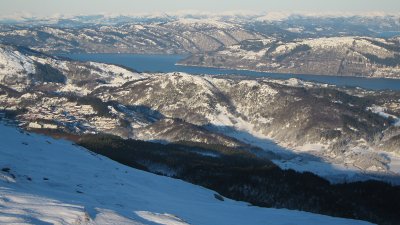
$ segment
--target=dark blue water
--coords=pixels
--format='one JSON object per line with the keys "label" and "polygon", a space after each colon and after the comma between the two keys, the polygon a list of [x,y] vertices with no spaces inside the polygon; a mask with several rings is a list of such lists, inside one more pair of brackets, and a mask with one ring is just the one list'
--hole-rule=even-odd
{"label": "dark blue water", "polygon": [[391,38],[397,36],[399,36],[400,35],[400,31],[387,31],[383,32],[380,32],[378,35],[378,37],[385,38]]}
{"label": "dark blue water", "polygon": [[140,72],[184,72],[194,74],[201,74],[222,75],[229,74],[243,75],[255,77],[268,77],[280,79],[298,78],[304,80],[337,85],[342,86],[360,87],[368,89],[377,90],[391,89],[392,90],[400,90],[400,79],[370,78],[333,76],[315,75],[307,75],[281,74],[260,72],[241,70],[234,70],[211,68],[175,65],[179,60],[184,58],[186,56],[178,55],[148,55],[126,54],[99,54],[66,54],[62,56],[81,61],[92,61],[122,65]]}

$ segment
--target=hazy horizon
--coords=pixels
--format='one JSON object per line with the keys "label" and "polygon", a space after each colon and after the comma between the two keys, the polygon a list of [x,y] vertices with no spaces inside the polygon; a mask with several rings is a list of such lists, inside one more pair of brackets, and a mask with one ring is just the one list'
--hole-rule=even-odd
{"label": "hazy horizon", "polygon": [[380,1],[372,0],[354,0],[350,1],[342,0],[269,0],[265,1],[257,0],[248,0],[244,1],[234,0],[229,1],[225,0],[216,1],[208,0],[199,1],[195,0],[117,0],[113,1],[103,0],[87,0],[83,1],[77,0],[62,1],[48,0],[3,0],[2,5],[0,9],[1,17],[10,17],[18,15],[42,17],[47,17],[57,15],[83,15],[106,14],[123,14],[128,15],[141,14],[164,13],[194,12],[198,13],[203,12],[216,14],[230,12],[253,13],[283,12],[288,13],[294,13],[305,12],[322,14],[343,13],[366,14],[371,12],[388,13],[400,13],[400,1],[396,0],[384,0]]}

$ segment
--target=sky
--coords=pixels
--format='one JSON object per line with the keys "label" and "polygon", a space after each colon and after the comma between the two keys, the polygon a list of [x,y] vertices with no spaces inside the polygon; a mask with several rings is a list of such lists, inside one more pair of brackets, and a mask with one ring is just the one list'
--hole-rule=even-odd
{"label": "sky", "polygon": [[317,12],[321,13],[328,12],[355,12],[359,13],[368,12],[375,12],[400,13],[400,0],[0,0],[0,15],[4,16],[22,14],[38,16],[50,16],[58,14],[70,15],[87,14],[101,14],[105,13],[112,14],[130,14],[178,12],[191,11],[209,12],[214,13],[230,11],[261,12]]}

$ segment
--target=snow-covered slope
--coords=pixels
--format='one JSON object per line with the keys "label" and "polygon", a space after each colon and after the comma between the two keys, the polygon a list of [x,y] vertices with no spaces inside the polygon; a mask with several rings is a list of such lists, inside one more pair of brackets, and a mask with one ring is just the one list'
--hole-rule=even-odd
{"label": "snow-covered slope", "polygon": [[29,83],[28,74],[32,74],[35,73],[35,66],[33,60],[17,51],[13,48],[9,46],[0,45],[0,83],[7,83],[5,84],[11,83],[11,87],[17,90],[21,90],[25,88]]}
{"label": "snow-covered slope", "polygon": [[0,124],[0,168],[0,224],[143,224],[166,224],[170,225],[199,224],[217,224],[221,225],[250,224],[369,224],[366,222],[343,219],[290,210],[253,207],[243,202],[238,202],[227,199],[220,201],[215,198],[214,192],[185,182],[140,171],[124,166],[101,156],[92,153],[67,141],[54,139],[44,136],[25,133],[14,128]]}

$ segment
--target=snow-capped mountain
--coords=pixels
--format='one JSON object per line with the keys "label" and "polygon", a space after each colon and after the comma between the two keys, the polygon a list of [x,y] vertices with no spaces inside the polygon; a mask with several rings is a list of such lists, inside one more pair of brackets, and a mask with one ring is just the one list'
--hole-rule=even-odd
{"label": "snow-capped mountain", "polygon": [[189,224],[239,224],[298,224],[370,224],[366,222],[331,217],[303,212],[279,209],[252,207],[244,202],[239,202],[221,197],[213,191],[177,180],[152,174],[127,167],[102,156],[93,153],[68,141],[53,139],[49,137],[24,132],[17,129],[0,124],[0,155],[0,223],[5,224],[97,224],[170,224],[184,225]]}
{"label": "snow-capped mountain", "polygon": [[283,73],[329,75],[352,76],[400,78],[400,45],[393,39],[388,40],[364,37],[329,37],[331,38],[303,39],[294,41],[286,42],[274,38],[258,40],[244,41],[216,52],[192,55],[186,59],[182,60],[181,64],[186,65],[191,65],[230,68]]}

